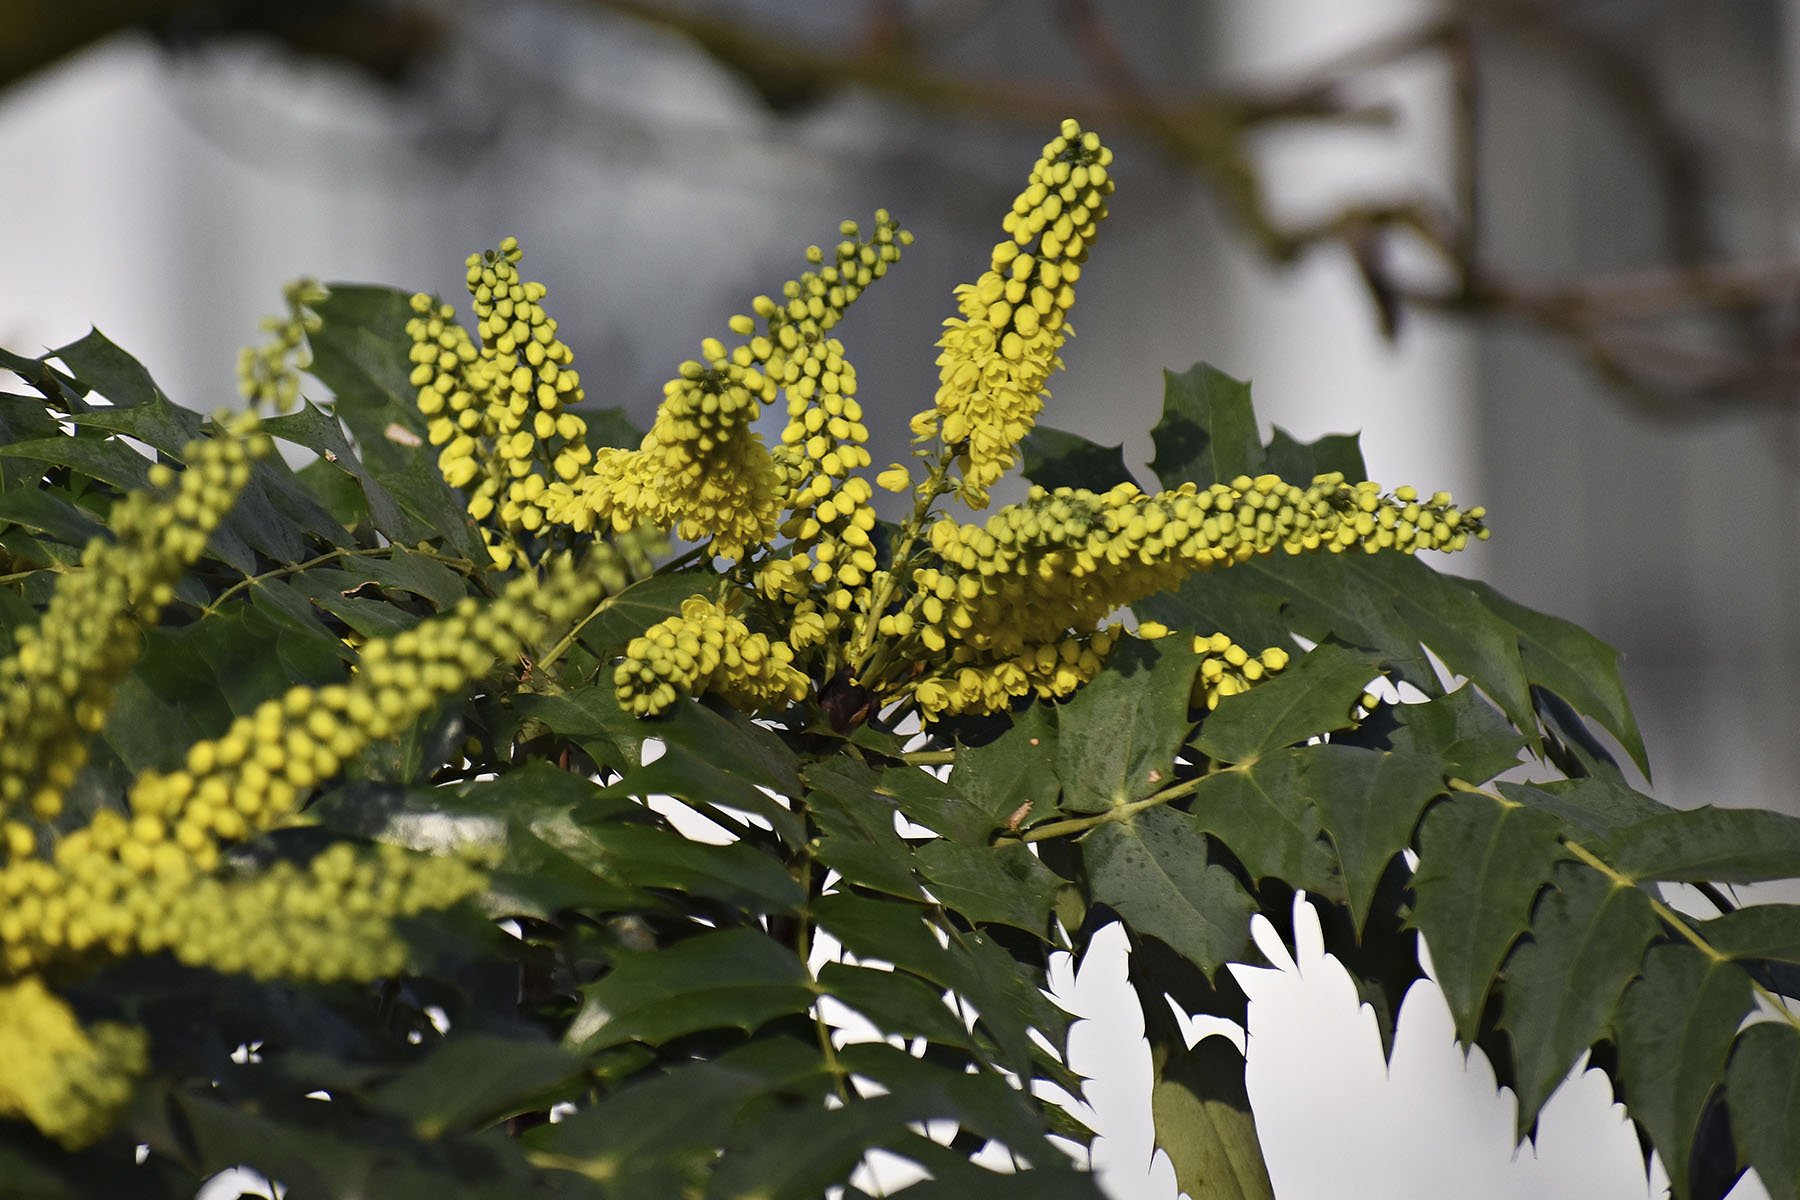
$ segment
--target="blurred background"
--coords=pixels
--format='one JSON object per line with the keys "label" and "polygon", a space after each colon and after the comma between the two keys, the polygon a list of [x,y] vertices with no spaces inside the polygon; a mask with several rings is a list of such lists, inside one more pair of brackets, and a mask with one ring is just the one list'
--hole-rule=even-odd
{"label": "blurred background", "polygon": [[[754,296],[798,272],[807,243],[834,241],[838,220],[890,207],[918,237],[899,267],[858,305],[841,334],[858,366],[879,464],[904,455],[906,419],[935,392],[934,339],[954,286],[982,270],[1006,206],[1061,116],[1076,116],[1115,146],[1118,189],[1073,315],[1078,331],[1044,420],[1148,459],[1163,370],[1203,360],[1254,382],[1259,413],[1301,438],[1361,429],[1372,476],[1488,505],[1495,540],[1445,566],[1582,625],[1621,649],[1661,800],[1800,809],[1800,619],[1800,192],[1800,1],[1629,0],[852,0],[802,5],[769,0],[8,0],[0,46],[0,345],[34,355],[96,327],[143,359],[174,400],[208,410],[235,403],[234,358],[295,276],[388,284],[462,298],[462,257],[516,233],[595,402],[622,405],[646,425],[670,370]],[[1298,964],[1252,976],[1251,1083],[1280,1196],[1645,1196],[1643,1164],[1599,1077],[1576,1080],[1553,1102],[1538,1149],[1511,1150],[1511,1100],[1453,1049],[1441,1002],[1424,986],[1410,998],[1390,1079],[1344,980],[1303,942]],[[1131,1046],[1099,1046],[1108,1187],[1124,1199],[1173,1195],[1132,1108]],[[1097,959],[1073,1002],[1117,1017],[1106,964]]]}

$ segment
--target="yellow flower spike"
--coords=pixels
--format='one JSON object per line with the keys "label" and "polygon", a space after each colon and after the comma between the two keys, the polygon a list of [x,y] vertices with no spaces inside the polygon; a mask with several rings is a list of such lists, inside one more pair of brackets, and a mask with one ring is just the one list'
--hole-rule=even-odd
{"label": "yellow flower spike", "polygon": [[34,975],[0,985],[0,1058],[8,1067],[0,1076],[0,1117],[21,1117],[35,1124],[41,1132],[73,1151],[102,1137],[129,1098],[134,1080],[148,1068],[147,1037],[141,1030],[104,1021],[84,1030],[72,1010]]}
{"label": "yellow flower spike", "polygon": [[[1074,121],[1065,121],[1061,133],[1046,146],[1025,187],[1002,223],[1011,240],[996,245],[987,274],[955,290],[960,316],[947,320],[939,345],[940,386],[933,407],[913,418],[912,431],[920,441],[936,437],[954,454],[962,475],[959,496],[974,509],[986,507],[989,488],[1015,464],[1019,445],[1032,428],[1048,394],[1044,385],[1061,364],[1058,352],[1071,332],[1064,317],[1074,295],[1069,290],[1113,187],[1105,169],[1112,153]],[[1079,231],[1071,214],[1083,215]]]}
{"label": "yellow flower spike", "polygon": [[314,308],[329,297],[329,290],[312,278],[301,278],[286,285],[283,290],[287,311],[283,317],[265,319],[260,327],[272,337],[259,347],[245,347],[239,353],[237,364],[239,391],[252,407],[265,403],[277,411],[288,411],[299,397],[300,373],[311,365],[311,354],[306,335],[319,331],[323,323]]}
{"label": "yellow flower spike", "polygon": [[515,238],[506,238],[496,250],[469,256],[466,276],[483,345],[478,348],[454,318],[454,309],[423,294],[412,297],[413,319],[407,324],[420,412],[427,417],[427,440],[447,447],[439,460],[440,472],[451,486],[468,493],[467,510],[477,523],[495,567],[504,568],[523,557],[535,534],[556,523],[549,499],[540,491],[512,506],[495,505],[494,490],[502,482],[536,478],[546,485],[566,481],[590,461],[585,421],[567,409],[585,399],[567,346],[556,337],[556,325],[539,304],[548,290],[537,281],[521,281],[516,266],[523,256]]}
{"label": "yellow flower spike", "polygon": [[268,440],[254,433],[255,417],[249,416],[227,424],[218,437],[195,440],[183,450],[186,471],[151,470],[162,486],[129,494],[111,512],[114,540],[95,539],[82,551],[84,570],[62,574],[40,622],[15,630],[16,653],[0,663],[0,818],[28,805],[39,819],[52,819],[61,811],[62,795],[87,757],[87,738],[103,720],[114,690],[137,656],[139,624],[153,621],[182,571],[201,554],[208,539],[249,479],[251,459],[269,452]]}

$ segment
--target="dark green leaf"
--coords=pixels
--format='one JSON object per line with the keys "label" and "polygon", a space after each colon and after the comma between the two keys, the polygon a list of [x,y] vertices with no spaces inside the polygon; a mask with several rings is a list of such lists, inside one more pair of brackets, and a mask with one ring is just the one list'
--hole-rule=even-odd
{"label": "dark green leaf", "polygon": [[[947,783],[917,766],[888,767],[876,776],[875,790],[894,801],[906,818],[952,840],[971,845],[986,845],[993,831],[1005,822],[1007,813],[990,814],[983,805],[967,797],[956,778]],[[964,765],[974,750],[965,746],[958,754],[957,769],[964,772],[960,783],[970,783],[971,773]],[[1048,762],[1041,764],[1041,774],[1054,794],[1055,784],[1053,771]],[[991,772],[984,778],[991,783],[1001,783],[1005,777]],[[1049,721],[1035,706],[1027,713],[1038,713],[1038,722]],[[1054,726],[1044,725],[1053,732]]]}
{"label": "dark green leaf", "polygon": [[1325,745],[1309,748],[1302,759],[1301,787],[1317,808],[1340,861],[1350,909],[1356,928],[1361,931],[1378,883],[1391,860],[1410,844],[1412,834],[1426,805],[1444,789],[1442,765],[1428,758]]}
{"label": "dark green leaf", "polygon": [[1800,1035],[1792,1026],[1773,1022],[1752,1024],[1738,1036],[1725,1072],[1733,1132],[1742,1155],[1755,1170],[1771,1197],[1800,1196]]}
{"label": "dark green leaf", "polygon": [[1395,752],[1426,754],[1441,760],[1449,774],[1480,785],[1516,765],[1526,740],[1474,687],[1466,685],[1451,693],[1421,704],[1403,704],[1389,707],[1400,726],[1390,738]]}
{"label": "dark green leaf", "polygon": [[1588,834],[1606,835],[1671,810],[1648,796],[1608,780],[1588,778],[1572,780],[1559,780],[1533,785],[1499,783],[1498,789],[1507,799],[1553,814],[1575,829]]}
{"label": "dark green leaf", "polygon": [[1198,657],[1183,639],[1167,638],[1152,642],[1128,639],[1115,649],[1101,673],[1058,711],[1057,772],[1062,784],[1064,809],[1085,813],[1098,812],[1138,800],[1166,785],[1172,776],[1175,755],[1191,726],[1187,709]]}
{"label": "dark green leaf", "polygon": [[1367,685],[1380,674],[1378,664],[1365,655],[1336,645],[1322,645],[1299,657],[1290,669],[1261,682],[1247,692],[1224,700],[1204,719],[1196,744],[1209,756],[1221,762],[1243,762],[1321,734],[1346,727],[1353,722],[1352,710]]}
{"label": "dark green leaf", "polygon": [[105,529],[86,512],[58,497],[50,489],[33,489],[0,490],[0,521],[15,524],[56,538],[71,546],[82,547],[92,538],[103,535]]}
{"label": "dark green leaf", "polygon": [[1062,487],[1081,488],[1102,492],[1121,482],[1133,482],[1132,476],[1124,461],[1121,445],[1101,446],[1081,436],[1039,424],[1026,437],[1021,446],[1022,472],[1033,484],[1052,490]]}
{"label": "dark green leaf", "polygon": [[342,590],[356,591],[366,581],[389,589],[411,593],[427,600],[439,611],[448,610],[471,593],[466,578],[430,556],[399,545],[390,545],[384,555],[351,557],[338,560],[342,574],[338,580]]}
{"label": "dark green leaf", "polygon": [[1249,921],[1255,905],[1226,868],[1211,862],[1205,836],[1191,816],[1160,806],[1099,826],[1082,837],[1081,844],[1092,900],[1115,909],[1133,931],[1157,938],[1210,975],[1225,963],[1242,959],[1247,945]]}
{"label": "dark green leaf", "polygon": [[939,902],[973,923],[998,923],[1013,926],[1039,937],[1047,937],[1050,915],[1064,882],[1020,842],[997,847],[969,846],[938,839],[923,845],[917,852],[916,858],[932,893]]}
{"label": "dark green leaf", "polygon": [[599,616],[587,624],[581,635],[582,642],[598,655],[609,656],[622,650],[626,643],[668,617],[678,614],[683,601],[717,586],[717,576],[709,571],[687,571],[655,575],[633,584],[606,601]]}
{"label": "dark green leaf", "polygon": [[1371,650],[1426,693],[1441,694],[1444,690],[1420,644],[1430,647],[1451,670],[1466,676],[1491,697],[1518,728],[1535,729],[1535,719],[1515,631],[1492,614],[1457,581],[1440,575],[1412,555],[1396,553],[1270,555],[1190,577],[1179,589],[1135,605],[1138,612],[1177,627],[1221,630],[1248,647],[1288,644],[1291,631],[1319,643],[1330,637]]}
{"label": "dark green leaf", "polygon": [[1486,583],[1458,578],[1455,582],[1515,631],[1525,674],[1531,684],[1547,688],[1596,721],[1619,741],[1648,778],[1648,758],[1618,670],[1619,652],[1572,623],[1533,610],[1504,597]]}
{"label": "dark green leaf", "polygon": [[308,339],[314,356],[311,373],[333,390],[335,412],[353,433],[362,464],[408,514],[443,537],[459,554],[485,564],[486,556],[468,518],[461,497],[444,482],[435,466],[436,452],[424,442],[425,424],[416,407],[416,390],[410,383],[410,339],[403,330],[411,315],[409,294],[392,289],[351,285],[332,285],[330,297],[317,307],[324,325]]}
{"label": "dark green leaf", "polygon": [[1536,1121],[1540,1109],[1589,1046],[1607,1035],[1612,1014],[1627,983],[1639,973],[1645,949],[1661,928],[1645,895],[1637,888],[1614,884],[1589,867],[1566,862],[1557,868],[1553,887],[1542,895],[1534,909],[1530,938],[1516,948],[1506,964],[1501,1024],[1511,1035],[1518,1087],[1517,1130],[1521,1139]]}
{"label": "dark green leaf", "polygon": [[742,1110],[760,1098],[792,1103],[796,1096],[829,1085],[815,1048],[800,1046],[787,1039],[766,1039],[712,1061],[686,1063],[657,1076],[632,1082],[562,1121],[532,1130],[525,1139],[535,1148],[552,1153],[560,1167],[606,1183],[608,1200],[663,1200],[703,1185]]}
{"label": "dark green leaf", "polygon": [[119,407],[152,404],[161,394],[148,372],[138,360],[112,342],[95,328],[80,339],[58,349],[48,355],[63,362],[79,380]]}
{"label": "dark green leaf", "polygon": [[90,478],[104,482],[123,490],[146,487],[150,460],[120,441],[95,437],[61,436],[18,442],[0,446],[0,455],[70,468]]}
{"label": "dark green leaf", "polygon": [[816,899],[811,908],[818,923],[858,959],[885,961],[942,989],[960,994],[973,1004],[985,1029],[999,1048],[1002,1063],[1019,1074],[1031,1072],[1033,1057],[1027,1031],[1032,1027],[1048,1032],[1058,1033],[1067,1018],[1041,993],[1040,984],[1015,959],[978,933],[958,933],[942,946],[916,905],[839,893]]}
{"label": "dark green leaf", "polygon": [[582,988],[583,1003],[565,1035],[565,1044],[579,1053],[591,1053],[633,1040],[653,1045],[699,1030],[733,1027],[749,1034],[774,1017],[807,1011],[813,1000],[810,976],[791,951],[759,931],[744,929],[710,933],[620,962],[608,975]]}
{"label": "dark green leaf", "polygon": [[1247,383],[1230,378],[1203,362],[1181,375],[1164,371],[1165,391],[1163,415],[1151,432],[1157,454],[1151,466],[1165,487],[1171,488],[1190,481],[1203,488],[1215,483],[1228,483],[1239,475],[1255,476],[1264,472],[1266,464]]}
{"label": "dark green leaf", "polygon": [[1618,870],[1636,880],[1741,883],[1800,876],[1800,818],[1764,810],[1703,807],[1697,809],[1661,812],[1610,832],[1594,850]]}
{"label": "dark green leaf", "polygon": [[816,848],[819,859],[851,882],[909,899],[923,900],[923,894],[911,868],[912,851],[896,830],[896,804],[876,791],[876,774],[861,763],[846,758],[823,762],[808,770],[805,778],[811,786],[806,802],[821,835]]}
{"label": "dark green leaf", "polygon": [[1501,964],[1515,940],[1525,931],[1535,896],[1549,880],[1561,852],[1557,836],[1561,824],[1550,816],[1523,806],[1498,803],[1479,795],[1459,794],[1429,812],[1420,830],[1419,865],[1413,883],[1416,899],[1414,922],[1427,941],[1437,978],[1455,1019],[1459,1039],[1471,1043],[1478,1031],[1484,1003]]}
{"label": "dark green leaf", "polygon": [[385,486],[365,467],[349,444],[336,417],[323,411],[306,400],[296,411],[264,421],[263,428],[270,436],[293,442],[321,456],[313,466],[354,481],[378,532],[395,543],[415,544],[424,536],[426,527],[406,516]]}
{"label": "dark green leaf", "polygon": [[1287,481],[1304,487],[1320,474],[1339,472],[1347,482],[1355,483],[1368,479],[1356,434],[1325,435],[1310,443],[1301,443],[1277,425],[1267,448],[1267,469]]}
{"label": "dark green leaf", "polygon": [[1708,1101],[1724,1076],[1727,1055],[1741,1020],[1753,1005],[1750,982],[1742,970],[1730,963],[1711,960],[1684,943],[1656,946],[1645,956],[1642,977],[1627,989],[1616,1023],[1619,1065],[1628,1111],[1648,1133],[1669,1174],[1676,1200],[1687,1197],[1690,1154]]}
{"label": "dark green leaf", "polygon": [[582,1074],[583,1063],[549,1041],[498,1036],[480,1032],[457,1032],[418,1064],[379,1089],[373,1097],[376,1106],[408,1118],[419,1136],[432,1141],[451,1131],[475,1131],[498,1120],[538,1107],[547,1107],[546,1094]]}
{"label": "dark green leaf", "polygon": [[1760,904],[1741,908],[1695,924],[1696,931],[1716,950],[1734,959],[1755,959],[1800,964],[1800,905],[1784,904]]}
{"label": "dark green leaf", "polygon": [[79,428],[101,430],[129,436],[179,461],[185,461],[185,446],[200,436],[203,420],[200,414],[173,404],[158,392],[142,403],[131,407],[94,408],[76,417],[76,423]]}
{"label": "dark green leaf", "polygon": [[730,810],[753,813],[765,819],[789,844],[803,844],[806,838],[803,822],[790,808],[758,789],[763,786],[789,798],[802,792],[792,753],[773,735],[740,716],[728,717],[693,701],[680,704],[655,722],[644,722],[644,735],[664,738],[668,752],[649,765],[630,769],[609,789],[611,794],[636,796],[671,795],[706,810],[708,815],[734,826],[743,824]]}
{"label": "dark green leaf", "polygon": [[983,746],[960,746],[949,782],[957,798],[941,804],[934,799],[940,794],[908,780],[914,794],[932,800],[916,819],[944,835],[969,844],[985,845],[996,829],[1021,827],[1057,809],[1061,786],[1056,773],[1058,737],[1055,710],[1045,705],[1034,705],[1021,712],[1004,734]]}
{"label": "dark green leaf", "polygon": [[534,822],[531,828],[539,837],[605,879],[633,887],[670,889],[719,900],[754,914],[793,913],[805,902],[805,892],[774,857],[743,843],[713,845],[690,840],[675,832],[641,825],[585,821],[578,809],[571,824]]}
{"label": "dark green leaf", "polygon": [[1225,1036],[1204,1037],[1191,1048],[1153,1045],[1152,1113],[1156,1146],[1168,1154],[1175,1171],[1177,1187],[1190,1196],[1222,1200],[1275,1200],[1244,1082],[1244,1058]]}
{"label": "dark green leaf", "polygon": [[587,443],[592,447],[613,447],[634,449],[639,447],[645,435],[630,419],[623,407],[612,406],[590,410],[581,410],[579,414],[587,425]]}
{"label": "dark green leaf", "polygon": [[966,1027],[946,1003],[941,990],[908,973],[833,962],[822,966],[818,980],[823,991],[869,1018],[884,1034],[898,1034],[908,1037],[923,1037],[939,1045],[973,1049],[975,1044]]}
{"label": "dark green leaf", "polygon": [[1310,749],[1275,752],[1243,768],[1217,772],[1200,781],[1190,805],[1195,827],[1218,838],[1242,863],[1253,880],[1278,879],[1294,887],[1331,897],[1342,897],[1343,884],[1334,852],[1323,838],[1319,815],[1301,781],[1304,760]]}

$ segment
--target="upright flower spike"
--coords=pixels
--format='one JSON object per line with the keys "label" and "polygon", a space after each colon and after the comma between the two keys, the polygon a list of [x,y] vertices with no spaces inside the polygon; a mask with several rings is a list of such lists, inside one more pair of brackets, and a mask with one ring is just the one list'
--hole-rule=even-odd
{"label": "upright flower spike", "polygon": [[548,290],[542,283],[522,280],[517,267],[523,256],[516,238],[507,237],[496,250],[468,256],[466,278],[481,339],[479,350],[454,317],[454,309],[421,293],[411,299],[414,316],[406,328],[413,341],[411,379],[432,445],[441,447],[438,466],[446,481],[466,494],[468,513],[477,523],[495,565],[503,570],[530,561],[535,541],[554,521],[548,499],[550,485],[574,479],[591,461],[584,420],[569,409],[585,398],[569,347],[557,335],[557,324],[541,306]]}
{"label": "upright flower spike", "polygon": [[312,362],[307,336],[322,328],[322,320],[313,307],[330,297],[328,289],[312,278],[301,278],[286,285],[283,290],[287,311],[284,316],[265,318],[260,327],[271,336],[263,345],[240,349],[237,366],[240,394],[254,407],[262,403],[281,413],[292,409],[299,397],[300,375]]}
{"label": "upright flower spike", "polygon": [[[653,427],[638,450],[601,450],[589,473],[551,489],[547,499],[553,519],[580,529],[608,523],[619,529],[645,521],[695,541],[711,539],[714,553],[738,559],[773,539],[784,514],[814,506],[868,460],[853,374],[838,342],[827,335],[870,282],[884,274],[910,237],[882,212],[867,242],[854,222],[845,222],[831,264],[816,246],[807,255],[819,267],[784,285],[780,298],[756,297],[752,315],[732,317],[730,330],[747,341],[729,349],[713,338],[702,344],[702,360],[685,363],[668,386]],[[790,418],[781,446],[772,456],[751,424],[785,390]]]}
{"label": "upright flower spike", "polygon": [[1015,464],[1020,443],[1032,428],[1048,394],[1045,383],[1062,364],[1058,351],[1072,331],[1066,319],[1085,257],[1107,212],[1105,199],[1114,189],[1109,172],[1113,152],[1073,120],[1065,120],[1058,136],[1048,143],[1002,227],[1011,237],[995,246],[989,269],[974,283],[955,288],[960,317],[948,319],[939,344],[940,386],[933,406],[912,419],[912,432],[921,442],[937,438],[953,454],[962,474],[959,495],[973,509],[985,508],[989,489]]}
{"label": "upright flower spike", "polygon": [[[268,439],[253,434],[256,418],[249,416],[223,429],[219,437],[199,439],[184,448],[187,469],[178,474],[164,463],[150,468],[150,490],[131,493],[114,508],[111,519],[113,539],[97,538],[84,549],[79,568],[62,574],[40,622],[15,631],[16,652],[0,663],[0,820],[26,807],[40,820],[51,820],[62,810],[63,796],[87,758],[88,738],[102,727],[115,689],[138,656],[140,626],[151,622],[170,599],[181,572],[201,555],[209,538],[249,479],[251,459],[268,451]],[[9,844],[30,838],[8,834]]]}

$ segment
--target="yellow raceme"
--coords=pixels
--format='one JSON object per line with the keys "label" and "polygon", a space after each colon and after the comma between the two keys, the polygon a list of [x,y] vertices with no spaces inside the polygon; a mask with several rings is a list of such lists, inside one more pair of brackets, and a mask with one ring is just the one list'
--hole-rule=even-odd
{"label": "yellow raceme", "polygon": [[0,668],[0,794],[12,800],[0,825],[0,1116],[22,1117],[72,1147],[102,1134],[145,1063],[144,1035],[126,1026],[100,1023],[85,1029],[48,985],[125,956],[165,953],[190,966],[298,981],[365,980],[400,971],[407,955],[395,919],[457,903],[484,887],[485,873],[457,857],[420,855],[395,846],[334,844],[304,862],[262,862],[260,852],[232,847],[261,832],[301,822],[304,800],[371,743],[396,736],[448,697],[462,695],[497,668],[508,668],[553,630],[560,636],[627,579],[624,564],[609,546],[597,546],[579,563],[565,555],[515,579],[490,603],[470,598],[410,629],[362,644],[357,669],[342,685],[291,688],[187,751],[179,770],[142,773],[114,805],[103,805],[81,825],[51,824],[140,642],[139,625],[152,620],[246,482],[251,457],[267,448],[250,421],[185,449],[186,471],[154,466],[149,490],[126,495],[112,510],[113,537],[90,544],[78,569],[60,574],[40,625],[15,632],[19,648]]}

